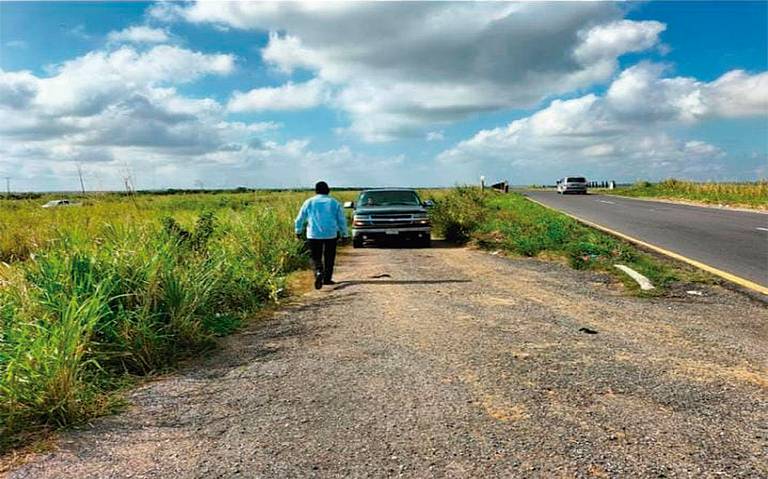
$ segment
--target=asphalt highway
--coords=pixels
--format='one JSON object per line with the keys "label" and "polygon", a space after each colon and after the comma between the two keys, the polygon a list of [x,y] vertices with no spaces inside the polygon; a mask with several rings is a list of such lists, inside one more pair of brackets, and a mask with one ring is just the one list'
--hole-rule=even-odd
{"label": "asphalt highway", "polygon": [[768,288],[768,214],[625,198],[609,195],[559,195],[553,191],[526,191],[528,197],[546,205],[588,221],[739,277]]}

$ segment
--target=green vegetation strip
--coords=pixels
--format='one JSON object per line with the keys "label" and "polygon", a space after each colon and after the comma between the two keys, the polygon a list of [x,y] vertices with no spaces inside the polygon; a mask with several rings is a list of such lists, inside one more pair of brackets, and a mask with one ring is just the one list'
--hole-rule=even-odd
{"label": "green vegetation strip", "polygon": [[285,295],[286,274],[307,265],[302,245],[294,237],[292,220],[300,204],[310,193],[257,193],[128,197],[113,195],[82,199],[82,206],[42,209],[40,200],[0,201],[0,450],[18,443],[22,432],[72,425],[111,410],[115,404],[113,392],[138,377],[169,369],[180,359],[213,346],[215,337],[233,332],[249,314]]}
{"label": "green vegetation strip", "polygon": [[[471,241],[486,249],[501,250],[518,255],[532,257],[558,257],[566,259],[573,268],[603,271],[621,280],[631,290],[642,296],[661,295],[674,282],[708,281],[706,274],[684,268],[641,251],[629,243],[584,225],[565,215],[532,202],[518,193],[502,194],[491,192],[481,192],[478,188],[460,187],[451,192],[436,198],[436,205],[431,214],[436,231],[450,241],[457,242]],[[626,265],[647,277],[657,288],[651,291],[641,291],[632,279],[615,269],[614,264]]]}
{"label": "green vegetation strip", "polygon": [[753,182],[731,183],[701,183],[669,179],[658,183],[652,183],[645,181],[640,181],[629,187],[621,187],[615,190],[605,192],[622,196],[673,199],[683,200],[718,205],[737,206],[760,209],[768,209],[768,180]]}

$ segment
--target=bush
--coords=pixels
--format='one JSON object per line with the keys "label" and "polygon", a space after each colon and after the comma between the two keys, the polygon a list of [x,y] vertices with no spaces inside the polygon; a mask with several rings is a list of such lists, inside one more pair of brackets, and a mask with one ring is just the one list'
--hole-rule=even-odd
{"label": "bush", "polygon": [[462,243],[469,240],[482,223],[486,215],[486,208],[485,204],[486,194],[477,188],[464,186],[456,188],[446,195],[436,200],[435,205],[430,212],[431,221],[436,232],[447,240],[453,242]]}

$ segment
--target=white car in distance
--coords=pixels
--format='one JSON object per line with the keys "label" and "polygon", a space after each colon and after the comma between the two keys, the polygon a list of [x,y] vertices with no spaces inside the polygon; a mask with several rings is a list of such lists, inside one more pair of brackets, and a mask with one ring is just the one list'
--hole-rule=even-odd
{"label": "white car in distance", "polygon": [[581,176],[567,176],[557,181],[557,192],[560,194],[576,193],[577,194],[587,194],[587,179]]}
{"label": "white car in distance", "polygon": [[66,199],[61,199],[57,200],[52,200],[41,206],[44,208],[52,208],[72,206],[77,206],[81,203],[76,203]]}

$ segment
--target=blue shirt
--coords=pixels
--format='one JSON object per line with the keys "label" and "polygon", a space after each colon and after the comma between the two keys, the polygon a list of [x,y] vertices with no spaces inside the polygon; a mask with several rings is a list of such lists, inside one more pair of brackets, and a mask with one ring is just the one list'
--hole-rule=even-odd
{"label": "blue shirt", "polygon": [[295,221],[295,230],[298,235],[303,231],[306,223],[307,229],[307,239],[332,239],[337,237],[339,232],[343,236],[348,236],[348,232],[346,220],[341,204],[336,200],[328,195],[322,195],[318,194],[304,202]]}

